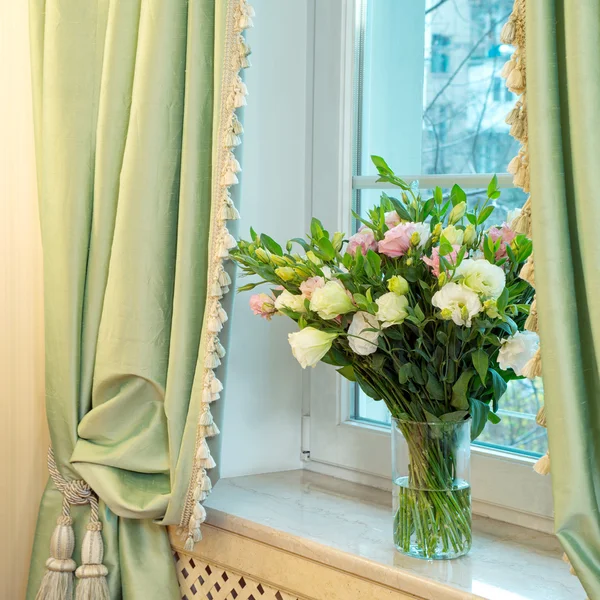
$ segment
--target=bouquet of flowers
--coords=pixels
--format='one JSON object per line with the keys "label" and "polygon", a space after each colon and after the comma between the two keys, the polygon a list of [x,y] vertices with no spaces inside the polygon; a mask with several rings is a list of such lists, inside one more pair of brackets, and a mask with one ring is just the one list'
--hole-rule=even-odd
{"label": "bouquet of flowers", "polygon": [[[369,397],[384,402],[409,445],[411,489],[447,490],[456,478],[456,458],[448,441],[411,435],[409,423],[452,424],[471,419],[471,439],[476,439],[487,423],[501,420],[495,412],[509,380],[522,377],[538,346],[537,334],[523,330],[535,291],[519,274],[533,247],[530,240],[507,225],[489,227],[488,222],[500,193],[495,176],[489,184],[486,199],[469,207],[465,192],[456,184],[447,198],[438,187],[431,198],[422,198],[416,185],[410,185],[397,177],[382,158],[373,156],[381,180],[399,187],[398,199],[382,193],[380,202],[366,217],[353,213],[361,228],[347,239],[342,232],[330,234],[319,220],[313,218],[308,238],[289,240],[284,249],[268,235],[251,232],[250,240],[241,240],[231,254],[245,275],[258,275],[259,281],[240,287],[241,292],[262,284],[272,285],[270,293],[255,294],[249,302],[254,313],[268,319],[282,314],[297,322],[298,331],[288,335],[292,352],[303,368],[315,366],[319,361],[335,366],[339,374],[358,384]],[[405,551],[414,538],[427,555],[427,549],[470,542],[470,497],[433,492],[427,497],[407,493],[396,516],[395,544]],[[452,535],[442,533],[450,525]],[[302,251],[293,253],[295,243]]]}

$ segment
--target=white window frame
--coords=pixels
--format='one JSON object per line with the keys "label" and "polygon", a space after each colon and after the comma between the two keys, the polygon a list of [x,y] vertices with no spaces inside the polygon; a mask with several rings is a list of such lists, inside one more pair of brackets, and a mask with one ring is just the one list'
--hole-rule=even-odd
{"label": "white window frame", "polygon": [[[313,158],[307,169],[312,212],[331,228],[340,231],[351,231],[352,190],[393,187],[388,184],[375,184],[375,177],[352,177],[354,39],[355,17],[355,0],[329,0],[320,3],[312,0],[311,7],[314,17],[312,74],[309,78],[309,113],[312,117],[312,128],[308,136],[308,155]],[[320,365],[308,374],[310,394],[304,407],[303,434],[305,456],[310,455],[305,468],[353,481],[391,490],[390,428],[352,420],[350,413],[351,400],[350,383],[329,367]],[[472,493],[474,513],[542,531],[553,532],[553,510],[550,477],[542,477],[533,471],[533,459],[515,454],[504,453],[472,445]],[[455,182],[464,187],[486,187],[492,174],[450,175],[402,176],[408,181],[419,179],[422,187],[451,187]],[[511,175],[499,174],[499,187],[513,187]]]}

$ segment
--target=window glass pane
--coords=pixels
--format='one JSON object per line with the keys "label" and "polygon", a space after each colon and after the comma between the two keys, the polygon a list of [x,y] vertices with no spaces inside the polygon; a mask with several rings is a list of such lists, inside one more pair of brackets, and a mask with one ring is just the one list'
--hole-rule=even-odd
{"label": "window glass pane", "polygon": [[518,143],[509,136],[505,117],[515,104],[516,97],[506,89],[499,72],[514,49],[500,42],[500,31],[512,8],[513,0],[445,0],[357,0],[358,8],[356,70],[355,175],[372,175],[376,173],[369,160],[371,154],[383,155],[398,174],[417,174],[505,172],[508,163],[518,150]]}

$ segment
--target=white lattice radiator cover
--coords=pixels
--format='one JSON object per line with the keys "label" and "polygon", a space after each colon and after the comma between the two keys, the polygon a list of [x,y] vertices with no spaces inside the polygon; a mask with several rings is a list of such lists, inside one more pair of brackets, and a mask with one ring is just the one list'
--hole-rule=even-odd
{"label": "white lattice radiator cover", "polygon": [[182,600],[302,600],[296,596],[253,580],[247,576],[208,563],[196,556],[190,556],[178,551],[173,554],[176,562],[176,568]]}

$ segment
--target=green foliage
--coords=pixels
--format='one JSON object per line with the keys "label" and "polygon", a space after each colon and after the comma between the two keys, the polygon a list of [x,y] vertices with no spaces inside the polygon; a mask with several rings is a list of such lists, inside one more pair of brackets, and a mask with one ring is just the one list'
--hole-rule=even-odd
{"label": "green foliage", "polygon": [[[275,296],[281,293],[279,286],[298,297],[304,282],[315,277],[338,282],[353,299],[354,309],[336,319],[322,319],[310,300],[306,298],[292,309],[285,307],[278,312],[297,322],[300,329],[310,327],[338,335],[321,361],[336,367],[341,376],[357,383],[367,395],[376,400],[383,399],[393,416],[420,421],[427,420],[458,421],[471,416],[473,437],[480,435],[488,421],[498,422],[497,412],[509,381],[518,378],[512,370],[502,370],[498,363],[498,354],[504,340],[523,328],[533,296],[533,288],[519,278],[519,272],[532,251],[531,240],[518,233],[510,243],[505,243],[497,230],[490,230],[488,219],[494,214],[494,203],[500,195],[496,176],[491,180],[484,198],[470,208],[463,188],[455,184],[447,197],[438,186],[430,198],[421,198],[417,183],[409,184],[395,175],[382,157],[372,156],[379,180],[399,187],[397,197],[382,192],[380,203],[363,215],[353,214],[364,229],[361,235],[371,235],[371,241],[349,254],[343,232],[330,233],[318,219],[313,218],[306,238],[294,238],[282,246],[270,237],[251,230],[249,240],[241,240],[230,254],[245,276],[255,275],[259,279],[238,289],[244,292],[262,284],[271,285]],[[480,295],[482,309],[467,324],[455,315],[442,313],[433,303],[435,295],[448,283],[465,284],[461,270],[465,261],[480,255],[505,274],[506,282],[501,294],[491,298]],[[381,329],[380,298],[394,294],[387,287],[393,277],[405,299],[404,317]],[[356,311],[365,313],[378,325],[366,327],[358,337],[375,334],[376,344],[368,346],[370,354],[357,353],[352,346],[352,337],[348,332]],[[407,233],[408,245],[398,257],[377,250],[378,244],[391,235],[386,220],[394,226],[419,225]],[[439,277],[433,273],[430,263],[439,255]],[[294,253],[292,249],[301,249],[302,254]]]}

